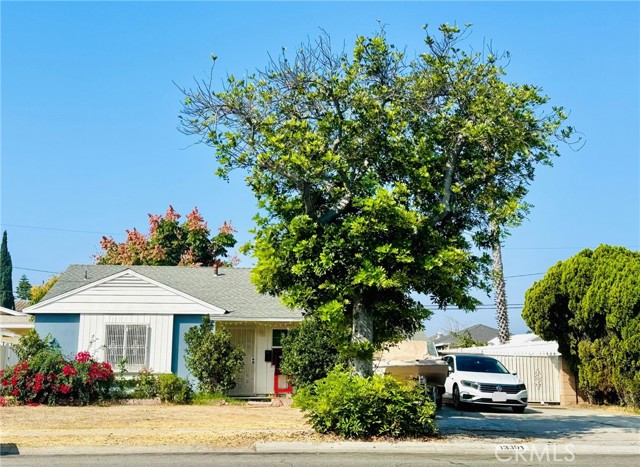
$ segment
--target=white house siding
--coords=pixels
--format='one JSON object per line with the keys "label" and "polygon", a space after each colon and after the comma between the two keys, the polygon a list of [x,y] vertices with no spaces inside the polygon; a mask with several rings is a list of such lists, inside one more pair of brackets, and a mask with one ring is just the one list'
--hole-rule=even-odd
{"label": "white house siding", "polygon": [[154,284],[132,274],[124,274],[57,300],[46,305],[45,313],[118,314],[153,314],[157,313],[178,314],[211,314],[211,308],[197,302],[193,299]]}
{"label": "white house siding", "polygon": [[149,351],[148,360],[148,367],[157,373],[171,373],[171,360],[173,325],[173,315],[147,314],[81,314],[79,328],[78,351],[90,350],[92,354],[100,359],[104,359],[105,332],[106,324],[142,324],[150,326],[150,330],[148,347]]}

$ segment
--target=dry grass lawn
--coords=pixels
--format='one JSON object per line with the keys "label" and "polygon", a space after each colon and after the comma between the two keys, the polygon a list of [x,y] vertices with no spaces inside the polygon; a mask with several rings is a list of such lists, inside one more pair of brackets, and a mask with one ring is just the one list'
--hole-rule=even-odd
{"label": "dry grass lawn", "polygon": [[40,447],[86,445],[104,446],[109,445],[206,445],[223,448],[248,448],[259,441],[329,441],[329,437],[315,434],[299,410],[288,406],[275,407],[260,405],[201,405],[183,406],[161,405],[115,405],[111,406],[72,407],[22,406],[0,408],[0,439],[2,443],[13,443],[25,447]]}

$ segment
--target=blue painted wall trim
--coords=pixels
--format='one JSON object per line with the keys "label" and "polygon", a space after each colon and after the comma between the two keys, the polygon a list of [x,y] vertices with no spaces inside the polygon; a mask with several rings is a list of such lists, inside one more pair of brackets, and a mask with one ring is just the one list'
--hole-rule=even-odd
{"label": "blue painted wall trim", "polygon": [[187,369],[184,359],[186,344],[184,340],[184,335],[189,329],[202,323],[203,316],[198,315],[174,315],[173,324],[172,349],[172,356],[171,369],[172,373],[184,378],[189,378],[192,382],[196,381]]}
{"label": "blue painted wall trim", "polygon": [[78,351],[79,328],[80,318],[80,314],[35,314],[35,329],[41,338],[45,338],[49,334],[55,339],[62,349],[64,354],[71,357],[75,356]]}

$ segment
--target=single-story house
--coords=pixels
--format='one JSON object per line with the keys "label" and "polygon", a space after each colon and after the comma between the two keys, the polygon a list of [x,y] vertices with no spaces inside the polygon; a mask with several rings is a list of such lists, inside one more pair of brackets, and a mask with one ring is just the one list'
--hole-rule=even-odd
{"label": "single-story house", "polygon": [[20,337],[28,332],[29,330],[34,328],[34,324],[32,320],[32,316],[19,311],[12,310],[4,307],[0,307],[0,371],[16,363],[17,360],[12,350],[11,346],[17,343]]}
{"label": "single-story house", "polygon": [[185,347],[184,335],[187,330],[201,323],[204,315],[209,315],[216,326],[223,326],[230,331],[233,343],[245,349],[245,364],[233,394],[245,396],[271,394],[289,389],[285,378],[278,375],[277,367],[283,333],[303,320],[301,312],[286,309],[276,297],[259,294],[250,280],[250,269],[236,268],[212,268],[155,266],[71,265],[41,301],[25,310],[35,316],[35,328],[42,337],[50,334],[68,355],[87,350],[97,359],[109,362],[117,370],[119,363],[126,357],[126,371],[133,373],[146,368],[158,373],[173,373],[183,377],[190,377],[184,361]]}
{"label": "single-story house", "polygon": [[22,335],[26,334],[29,330],[34,328],[31,315],[18,311],[12,310],[4,307],[0,307],[0,343],[5,344],[15,344]]}
{"label": "single-story house", "polygon": [[474,341],[487,343],[499,336],[499,330],[482,324],[477,324],[457,332],[444,335],[439,333],[429,338],[434,344],[439,353],[443,353],[448,349],[456,346],[460,344],[458,336],[462,334],[469,335]]}
{"label": "single-story house", "polygon": [[434,345],[426,335],[423,330],[417,332],[410,338],[390,346],[384,350],[379,352],[374,355],[374,366],[383,364],[386,362],[400,360],[408,361],[413,360],[420,360],[428,358],[437,358],[438,354]]}

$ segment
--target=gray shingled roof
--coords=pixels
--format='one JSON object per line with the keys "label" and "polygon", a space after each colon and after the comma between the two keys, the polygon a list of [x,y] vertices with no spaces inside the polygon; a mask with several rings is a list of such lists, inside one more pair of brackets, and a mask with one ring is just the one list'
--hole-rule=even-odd
{"label": "gray shingled roof", "polygon": [[[459,333],[468,331],[471,337],[478,342],[487,342],[498,336],[498,330],[481,324],[478,324],[462,330],[457,333]],[[433,337],[433,343],[437,346],[454,344],[457,338],[451,334],[446,335],[438,338]]]}
{"label": "gray shingled roof", "polygon": [[217,277],[213,268],[166,266],[122,266],[100,265],[70,265],[42,300],[47,300],[129,269],[141,275],[227,311],[223,319],[244,321],[274,319],[290,319],[295,322],[302,319],[301,311],[292,311],[282,305],[277,297],[259,294],[250,280],[251,269],[239,268],[220,268]]}

